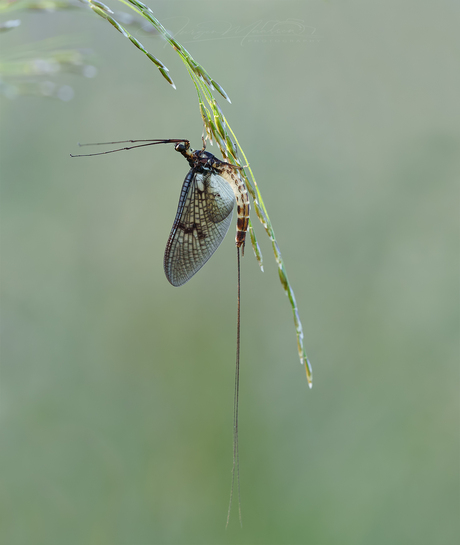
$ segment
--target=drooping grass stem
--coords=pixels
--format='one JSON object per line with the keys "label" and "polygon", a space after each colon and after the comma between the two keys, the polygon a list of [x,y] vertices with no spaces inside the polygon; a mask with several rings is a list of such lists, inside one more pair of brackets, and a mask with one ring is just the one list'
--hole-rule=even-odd
{"label": "drooping grass stem", "polygon": [[[270,219],[253,172],[241,145],[230,126],[213,94],[215,90],[229,102],[231,102],[226,92],[173,36],[168,32],[154,15],[153,11],[145,4],[137,0],[118,0],[150,22],[158,32],[171,46],[177,53],[184,63],[193,82],[196,90],[205,133],[203,137],[211,142],[216,142],[225,160],[241,167],[241,172],[253,201],[255,212],[271,241],[281,283],[289,299],[293,314],[296,332],[298,353],[301,364],[305,365],[307,380],[311,389],[312,384],[312,369],[304,348],[304,336],[294,292],[288,278],[285,266]],[[170,85],[175,86],[167,68],[157,57],[153,55],[112,16],[112,11],[98,0],[87,0],[93,11],[105,19],[153,62]],[[252,247],[261,268],[263,270],[261,251],[251,222],[249,222],[249,230]],[[238,150],[243,158],[243,165],[238,157]]]}

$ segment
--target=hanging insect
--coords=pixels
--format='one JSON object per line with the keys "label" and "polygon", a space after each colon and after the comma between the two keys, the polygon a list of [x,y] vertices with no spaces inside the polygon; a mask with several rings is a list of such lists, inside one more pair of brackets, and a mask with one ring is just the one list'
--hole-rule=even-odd
{"label": "hanging insect", "polygon": [[223,240],[231,224],[234,206],[236,199],[238,219],[237,223],[236,246],[244,251],[245,238],[248,227],[250,205],[247,189],[239,174],[240,167],[221,161],[205,150],[205,146],[200,150],[192,150],[189,140],[169,139],[167,140],[134,140],[83,145],[98,145],[143,142],[147,143],[104,152],[80,155],[71,155],[71,157],[82,157],[100,155],[156,144],[175,143],[175,149],[185,157],[191,168],[184,181],[175,220],[167,243],[164,258],[164,268],[167,279],[174,286],[181,286],[193,277],[211,257]]}
{"label": "hanging insect", "polygon": [[238,167],[219,160],[213,155],[203,149],[195,151],[191,149],[188,141],[176,144],[175,149],[187,159],[191,168],[185,179],[182,189],[176,216],[166,247],[164,259],[164,269],[167,278],[172,285],[179,286],[188,281],[209,259],[221,243],[229,229],[232,218],[234,205],[236,199],[238,217],[237,224],[236,245],[244,251],[245,236],[248,228],[249,210],[249,197],[245,186],[238,173]]}
{"label": "hanging insect", "polygon": [[237,341],[234,400],[233,463],[231,492],[227,520],[228,525],[236,473],[237,479],[239,515],[241,524],[241,511],[239,475],[238,431],[239,379],[240,334],[240,250],[244,254],[245,239],[248,228],[250,207],[247,189],[239,173],[241,167],[220,160],[205,150],[205,141],[201,150],[192,150],[189,140],[181,139],[154,140],[134,140],[88,144],[83,146],[133,143],[137,145],[97,153],[78,155],[71,155],[71,157],[85,157],[105,154],[158,144],[174,143],[176,151],[182,154],[191,167],[183,183],[176,216],[166,246],[164,257],[164,271],[169,282],[174,286],[181,286],[193,277],[210,258],[220,245],[229,229],[232,218],[235,201],[237,205],[236,243],[237,251]]}

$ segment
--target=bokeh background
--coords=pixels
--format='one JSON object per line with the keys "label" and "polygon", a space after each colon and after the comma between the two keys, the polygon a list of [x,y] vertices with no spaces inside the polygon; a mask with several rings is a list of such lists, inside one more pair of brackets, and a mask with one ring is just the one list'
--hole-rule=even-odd
{"label": "bokeh background", "polygon": [[232,467],[232,410],[236,317],[236,257],[233,229],[212,259],[185,287],[171,288],[164,276],[161,260],[188,166],[170,145],[84,159],[70,159],[69,153],[78,153],[77,143],[135,138],[187,138],[200,147],[202,127],[194,88],[178,56],[157,37],[132,31],[168,67],[178,89],[174,92],[147,58],[102,19],[83,10],[19,13],[23,25],[0,36],[4,56],[20,51],[39,57],[42,40],[55,38],[85,51],[98,72],[94,79],[61,72],[49,77],[61,90],[61,98],[6,93],[1,99],[2,419],[1,542],[5,544],[114,545],[183,544],[454,544],[459,538],[458,214],[460,55],[458,32],[459,4],[449,1],[240,1],[150,2],[158,18],[227,91],[233,103],[219,102],[245,150],[262,191],[297,298],[314,373],[314,386],[310,392],[298,361],[291,310],[279,282],[268,239],[254,218],[266,265],[262,275],[249,246],[242,264],[242,326],[240,432],[242,530],[234,503],[230,527],[225,530]]}

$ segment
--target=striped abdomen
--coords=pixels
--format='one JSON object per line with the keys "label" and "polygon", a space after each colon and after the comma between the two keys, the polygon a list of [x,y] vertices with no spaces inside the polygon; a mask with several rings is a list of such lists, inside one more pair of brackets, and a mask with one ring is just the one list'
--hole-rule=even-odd
{"label": "striped abdomen", "polygon": [[218,163],[212,166],[218,171],[219,175],[227,181],[231,186],[235,196],[237,207],[237,222],[236,243],[237,247],[242,247],[243,253],[246,234],[248,229],[249,216],[250,210],[249,196],[244,182],[240,176],[238,170],[238,168],[228,164]]}

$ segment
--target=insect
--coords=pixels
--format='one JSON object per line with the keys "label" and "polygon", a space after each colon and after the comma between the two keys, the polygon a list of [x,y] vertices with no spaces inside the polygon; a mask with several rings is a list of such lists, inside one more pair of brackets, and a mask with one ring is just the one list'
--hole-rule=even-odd
{"label": "insect", "polygon": [[238,173],[238,167],[219,160],[213,155],[203,149],[196,151],[192,150],[188,141],[176,144],[175,149],[187,159],[191,168],[183,183],[176,217],[166,247],[164,258],[164,269],[167,278],[172,285],[179,286],[188,281],[209,259],[221,243],[229,229],[232,218],[234,205],[236,200],[238,217],[237,224],[236,245],[244,251],[245,238],[248,227],[249,213],[249,197],[244,183]]}
{"label": "insect", "polygon": [[164,271],[169,282],[174,286],[181,286],[193,277],[204,265],[218,248],[228,231],[231,223],[235,202],[237,207],[236,237],[238,282],[237,287],[237,344],[234,397],[233,456],[232,481],[227,521],[227,526],[229,521],[236,473],[238,494],[239,517],[241,522],[241,510],[239,476],[238,421],[239,389],[240,323],[240,251],[244,253],[245,239],[248,228],[250,207],[248,193],[244,182],[238,172],[243,168],[220,160],[205,150],[205,141],[201,150],[193,150],[188,139],[165,139],[163,140],[135,140],[90,144],[83,145],[98,145],[132,143],[137,145],[97,153],[71,156],[78,157],[100,155],[158,144],[175,143],[175,149],[188,161],[190,169],[183,183],[176,215],[166,246],[164,257]]}

